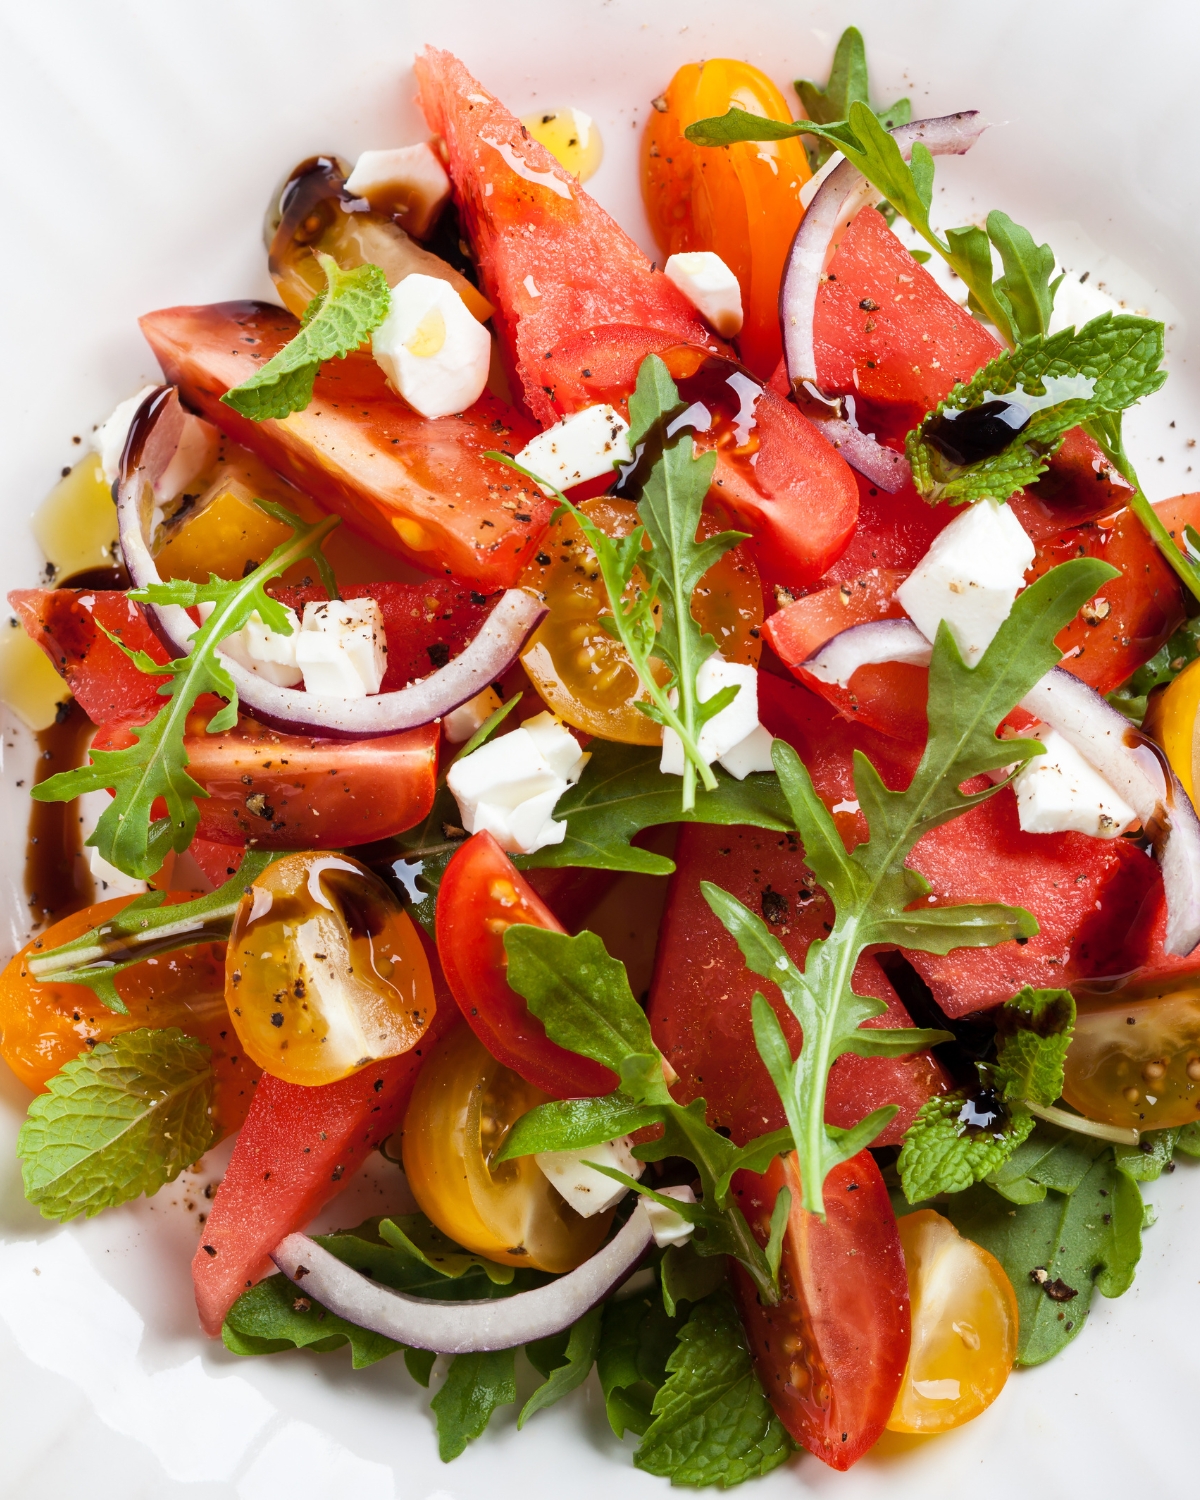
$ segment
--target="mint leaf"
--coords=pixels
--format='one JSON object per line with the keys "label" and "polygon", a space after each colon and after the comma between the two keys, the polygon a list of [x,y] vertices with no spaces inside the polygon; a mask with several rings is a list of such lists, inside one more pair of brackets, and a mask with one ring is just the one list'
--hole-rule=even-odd
{"label": "mint leaf", "polygon": [[[1164,352],[1163,324],[1133,315],[1105,313],[1077,331],[1071,327],[1048,337],[1038,334],[985,364],[968,383],[961,383],[907,436],[906,447],[916,487],[928,500],[961,502],[992,498],[1003,501],[1040,476],[1068,430],[1099,415],[1120,412],[1162,387],[1167,373],[1160,368]],[[944,417],[975,408],[1000,397],[1008,397],[1029,411],[1029,421],[1000,453],[963,467],[952,463],[935,445],[936,434],[951,430]]]}
{"label": "mint leaf", "polygon": [[516,1401],[515,1366],[515,1349],[483,1353],[460,1354],[453,1357],[443,1385],[430,1404],[437,1420],[439,1454],[443,1462],[450,1462],[464,1451],[468,1443],[483,1433],[495,1409]]}
{"label": "mint leaf", "polygon": [[633,1460],[643,1471],[669,1478],[676,1484],[698,1487],[715,1483],[725,1488],[771,1471],[786,1460],[795,1447],[771,1406],[758,1379],[742,1325],[731,1295],[723,1290],[694,1306],[667,1363],[668,1378],[654,1397],[652,1419]]}
{"label": "mint leaf", "polygon": [[368,263],[344,272],[331,256],[318,252],[318,259],[328,281],[327,289],[309,304],[297,335],[249,379],[225,393],[220,400],[253,421],[284,418],[294,411],[304,410],[311,401],[314,380],[322,362],[355,351],[386,318],[390,307],[390,290],[382,268]]}
{"label": "mint leaf", "polygon": [[[627,1430],[642,1435],[652,1422],[652,1407],[655,1394],[667,1377],[666,1363],[675,1347],[678,1330],[684,1319],[668,1314],[656,1288],[616,1297],[605,1303],[600,1343],[595,1361],[611,1428],[619,1439]],[[720,1260],[708,1262],[724,1272]]]}
{"label": "mint leaf", "polygon": [[[602,1304],[598,1304],[580,1318],[571,1328],[560,1358],[545,1370],[535,1357],[534,1346],[528,1346],[526,1352],[532,1363],[547,1377],[542,1385],[536,1388],[523,1407],[518,1420],[519,1430],[534,1413],[555,1403],[583,1383],[593,1366],[599,1347],[604,1310]],[[556,1335],[555,1343],[563,1336]],[[541,1341],[543,1345],[551,1341]]]}
{"label": "mint leaf", "polygon": [[[265,562],[241,580],[229,582],[212,575],[205,585],[179,579],[129,592],[130,599],[185,608],[212,602],[214,610],[193,637],[191,653],[154,670],[166,679],[158,692],[168,701],[148,724],[131,728],[136,743],[122,750],[93,752],[91,764],[53,776],[35,786],[31,795],[40,801],[70,801],[84,792],[115,788],[115,794],[88,841],[107,861],[134,878],[149,879],[159,870],[169,850],[186,851],[200,823],[196,799],[208,795],[188,773],[184,739],[188,717],[203,694],[213,693],[227,703],[207,724],[208,733],[222,732],[237,724],[238,694],[216,648],[221,640],[242,628],[256,611],[271,630],[291,633],[283,607],[265,591],[265,584],[301,559],[312,558],[325,573],[329,569],[320,546],[340,520],[332,515],[311,526],[275,504],[259,501],[260,507],[295,528],[293,538],[275,548]],[[158,797],[165,799],[167,816],[152,820],[151,808]],[[337,592],[331,573],[326,580],[332,598]]]}
{"label": "mint leaf", "polygon": [[708,903],[739,944],[749,969],[777,986],[801,1026],[804,1042],[794,1062],[775,1013],[761,996],[752,1007],[757,1045],[778,1090],[798,1149],[806,1210],[823,1214],[822,1184],[829,1170],[874,1140],[895,1110],[879,1109],[848,1132],[834,1132],[823,1122],[828,1070],[842,1053],[872,1056],[904,1054],[944,1038],[944,1033],[859,1027],[885,1010],[882,1001],[853,992],[851,977],[859,955],[872,944],[944,953],[959,946],[984,946],[1037,932],[1036,921],[1024,910],[997,906],[928,906],[929,884],[906,861],[924,834],[995,794],[997,787],[966,795],[959,788],[973,777],[1029,755],[1032,743],[997,739],[996,728],[1014,705],[1061,658],[1053,638],[1112,573],[1092,559],[1076,559],[1051,571],[1022,593],[981,661],[967,668],[944,621],[939,628],[930,665],[927,744],[907,789],[891,791],[866,756],[855,752],[855,790],[869,827],[869,839],[848,852],[800,757],[778,739],[773,748],[775,766],[804,845],[805,859],[835,907],[835,922],[827,936],[810,944],[802,973],[760,917],[714,884],[701,885]]}
{"label": "mint leaf", "polygon": [[[824,91],[812,80],[796,80],[794,86],[809,119],[824,124],[846,121],[851,103],[858,102],[869,105],[869,83],[864,40],[857,28],[849,26],[843,33],[836,47],[828,82]],[[885,129],[890,130],[909,121],[911,114],[910,100],[903,97],[890,106],[874,111]],[[810,156],[814,169],[823,164],[835,148],[828,140],[821,140]]]}
{"label": "mint leaf", "polygon": [[208,1109],[213,1095],[209,1049],[177,1029],[142,1028],[119,1035],[74,1059],[48,1081],[48,1092],[34,1098],[17,1140],[26,1198],[47,1218],[64,1221],[82,1214],[88,1216],[143,1194],[152,1195],[210,1148],[214,1132]]}
{"label": "mint leaf", "polygon": [[965,1092],[961,1090],[927,1100],[906,1132],[897,1165],[904,1193],[909,1203],[919,1203],[940,1194],[959,1193],[1002,1166],[1033,1129],[1035,1119],[1027,1112],[1014,1113],[993,1129],[970,1126],[975,1111]]}
{"label": "mint leaf", "polygon": [[119,912],[72,941],[45,952],[30,952],[25,968],[38,983],[67,983],[88,986],[110,1010],[126,1015],[127,1009],[115,988],[115,977],[136,965],[174,950],[209,942],[223,942],[228,938],[236,908],[245,890],[282,853],[246,849],[237,873],[216,890],[188,902],[165,905],[166,892],[150,891],[136,898]]}
{"label": "mint leaf", "polygon": [[996,1085],[1007,1101],[1017,1103],[1027,1100],[1046,1106],[1053,1105],[1061,1096],[1064,1084],[1064,1062],[1073,1033],[1076,1011],[1074,998],[1066,990],[1035,990],[1027,987],[1003,1006],[997,1014],[998,1052],[995,1068]]}
{"label": "mint leaf", "polygon": [[659,1113],[655,1108],[638,1105],[618,1091],[603,1097],[551,1101],[528,1112],[516,1122],[493,1160],[496,1164],[512,1159],[547,1151],[575,1150],[617,1139],[658,1121]]}
{"label": "mint leaf", "polygon": [[365,1368],[404,1347],[391,1339],[344,1320],[298,1290],[296,1286],[283,1275],[272,1275],[243,1293],[229,1310],[222,1328],[222,1341],[231,1352],[245,1356],[258,1356],[293,1349],[308,1349],[322,1354],[350,1344],[353,1369]]}

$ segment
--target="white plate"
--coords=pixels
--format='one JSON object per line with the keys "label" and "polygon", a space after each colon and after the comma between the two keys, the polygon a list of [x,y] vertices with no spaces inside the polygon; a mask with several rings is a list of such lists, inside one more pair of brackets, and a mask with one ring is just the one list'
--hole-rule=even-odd
{"label": "white plate", "polygon": [[[41,565],[24,519],[78,450],[71,442],[156,371],[134,319],[155,306],[271,294],[258,230],[273,183],[296,160],[321,149],[346,153],[420,137],[410,58],[425,40],[452,48],[512,108],[577,104],[599,121],[608,151],[594,193],[651,250],[635,182],[636,145],[649,103],[681,62],[716,55],[746,56],[778,79],[825,75],[833,42],[850,18],[865,31],[879,100],[910,92],[917,115],[977,106],[998,124],[966,161],[940,165],[942,226],[1000,205],[1129,302],[1168,316],[1172,382],[1133,423],[1136,456],[1152,499],[1189,488],[1197,405],[1195,245],[1200,232],[1194,69],[1200,50],[1200,9],[1168,0],[1135,11],[1112,0],[1012,0],[986,7],[953,0],[859,0],[852,17],[843,5],[792,0],[444,0],[427,8],[384,0],[208,0],[202,7],[151,0],[3,0],[0,4],[0,199],[4,204],[0,383],[6,534],[0,569],[4,589],[31,582]],[[237,1500],[508,1500],[531,1496],[666,1495],[664,1483],[639,1473],[609,1433],[592,1383],[517,1434],[510,1407],[453,1467],[439,1464],[427,1402],[395,1359],[355,1374],[343,1354],[239,1360],[197,1333],[187,1272],[197,1233],[186,1184],[66,1230],[47,1224],[22,1202],[12,1144],[28,1096],[6,1072],[0,1080],[0,1488],[2,1496]],[[888,1440],[844,1477],[803,1456],[752,1488],[764,1500],[802,1486],[859,1500],[970,1492],[1040,1497],[1190,1492],[1195,1483],[1193,1398],[1200,1369],[1200,1184],[1188,1166],[1148,1190],[1160,1210],[1133,1290],[1116,1303],[1097,1297],[1086,1331],[1058,1360],[1015,1376],[992,1410],[940,1440]],[[14,941],[22,933],[23,772],[29,736],[4,735],[0,920]],[[383,1202],[367,1183],[333,1217],[353,1223]],[[220,1175],[219,1152],[200,1183]]]}

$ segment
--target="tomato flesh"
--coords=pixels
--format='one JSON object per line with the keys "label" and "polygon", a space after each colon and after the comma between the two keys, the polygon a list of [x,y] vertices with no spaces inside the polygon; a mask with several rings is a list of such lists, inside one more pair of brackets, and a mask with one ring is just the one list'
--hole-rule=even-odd
{"label": "tomato flesh", "polygon": [[885,1185],[873,1158],[866,1151],[830,1171],[824,1185],[825,1221],[801,1208],[801,1185],[794,1154],[776,1160],[762,1178],[743,1171],[735,1177],[734,1194],[757,1237],[765,1244],[777,1193],[785,1185],[792,1195],[780,1269],[782,1300],[775,1308],[760,1305],[750,1276],[735,1264],[734,1285],[764,1388],[792,1437],[836,1470],[846,1470],[874,1444],[886,1426],[904,1375],[910,1347],[910,1299],[901,1242]]}
{"label": "tomato flesh", "polygon": [[520,923],[562,932],[561,925],[490,834],[482,831],[469,839],[448,863],[439,888],[436,919],[437,944],[446,979],[465,1019],[493,1057],[551,1097],[566,1098],[607,1094],[617,1087],[618,1079],[608,1068],[558,1046],[547,1038],[541,1022],[529,1013],[524,998],[511,989],[505,977],[507,958],[502,935],[509,926]]}
{"label": "tomato flesh", "polygon": [[[425,571],[448,573],[488,591],[514,585],[554,507],[536,488],[482,457],[490,449],[516,454],[535,432],[530,422],[486,392],[467,412],[433,421],[420,417],[387,387],[383,371],[366,349],[326,363],[317,377],[311,405],[281,421],[252,422],[219,400],[229,388],[245,380],[295,336],[299,323],[289,312],[260,302],[234,302],[166,309],[146,315],[139,322],[168,379],[177,386],[184,401],[387,552],[404,556]],[[502,498],[521,508],[504,508]]]}
{"label": "tomato flesh", "polygon": [[1075,1030],[1066,1058],[1063,1098],[1087,1117],[1144,1131],[1181,1126],[1200,1118],[1200,988],[1186,984],[1156,995],[1129,994],[1080,996]]}

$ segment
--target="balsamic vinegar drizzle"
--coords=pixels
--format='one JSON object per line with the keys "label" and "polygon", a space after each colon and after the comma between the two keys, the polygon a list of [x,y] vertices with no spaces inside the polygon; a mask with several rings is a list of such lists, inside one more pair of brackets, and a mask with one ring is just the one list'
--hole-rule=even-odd
{"label": "balsamic vinegar drizzle", "polygon": [[954,465],[965,467],[997,455],[1028,425],[1032,414],[1027,407],[1014,400],[994,399],[960,412],[949,408],[928,422],[922,436],[936,451]]}

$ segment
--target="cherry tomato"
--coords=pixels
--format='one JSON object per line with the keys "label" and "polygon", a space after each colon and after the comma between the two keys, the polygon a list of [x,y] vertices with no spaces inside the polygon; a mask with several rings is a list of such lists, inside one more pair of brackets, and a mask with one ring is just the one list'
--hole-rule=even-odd
{"label": "cherry tomato", "polygon": [[226,954],[226,996],[243,1047],[267,1072],[288,1082],[315,1085],[338,1081],[380,1059],[409,1052],[428,1027],[436,1008],[428,960],[411,920],[378,877],[345,855],[307,853],[285,856],[259,875],[238,905]]}
{"label": "cherry tomato", "polygon": [[876,1442],[887,1423],[901,1385],[910,1350],[910,1303],[901,1242],[885,1185],[872,1157],[865,1151],[830,1172],[824,1184],[825,1221],[801,1208],[801,1186],[794,1153],[776,1159],[762,1178],[742,1171],[735,1179],[734,1193],[758,1239],[765,1244],[776,1196],[785,1184],[792,1195],[780,1269],[781,1302],[773,1307],[761,1306],[748,1273],[735,1264],[734,1283],[764,1389],[792,1437],[836,1470],[846,1470]]}
{"label": "cherry tomato", "polygon": [[447,983],[468,1023],[492,1056],[551,1097],[566,1098],[606,1094],[618,1085],[611,1070],[556,1045],[547,1038],[541,1022],[529,1014],[524,998],[511,989],[505,978],[507,959],[502,936],[509,926],[520,923],[560,932],[565,930],[515,867],[490,833],[477,833],[454,854],[443,875],[437,900],[437,944]]}
{"label": "cherry tomato", "polygon": [[1195,661],[1183,670],[1157,699],[1153,717],[1154,735],[1161,745],[1190,800],[1196,801],[1197,769],[1197,726],[1200,721],[1200,661]]}
{"label": "cherry tomato", "polygon": [[656,102],[647,122],[642,151],[642,190],[655,237],[664,255],[696,250],[716,251],[739,279],[745,322],[737,343],[745,363],[764,380],[772,374],[781,352],[778,299],[783,266],[804,211],[799,191],[812,174],[805,151],[799,139],[737,144],[718,150],[693,146],[683,134],[685,128],[701,118],[722,115],[732,106],[774,120],[790,122],[792,115],[781,92],[767,76],[749,63],[720,58],[683,66]]}
{"label": "cherry tomato", "polygon": [[1075,1030],[1066,1058],[1063,1098],[1083,1115],[1107,1123],[1149,1130],[1183,1125],[1200,1118],[1200,988],[1192,985],[1147,998],[1115,997],[1080,998]]}
{"label": "cherry tomato", "polygon": [[[36,982],[25,967],[28,957],[71,940],[115,915],[134,898],[120,897],[85,908],[55,924],[23,948],[0,973],[0,1054],[21,1080],[35,1092],[45,1091],[48,1080],[89,1046],[137,1028],[178,1028],[210,1047],[214,1074],[213,1119],[221,1137],[238,1128],[249,1108],[259,1072],[236,1037],[225,1003],[224,956],[220,944],[205,944],[168,953],[127,970],[113,981],[129,1013],[123,1016],[108,1009],[89,988],[79,985]],[[191,899],[188,892],[169,892],[168,905]]]}
{"label": "cherry tomato", "polygon": [[[567,512],[548,530],[536,559],[527,569],[522,583],[543,593],[551,612],[534,633],[522,656],[522,664],[542,699],[567,722],[588,733],[624,743],[651,745],[661,742],[661,727],[635,708],[636,701],[648,699],[622,646],[601,628],[600,619],[612,612],[595,557],[575,519]],[[757,666],[761,650],[762,593],[755,565],[740,547],[715,563],[693,593],[693,611],[702,628],[712,635],[726,659]],[[626,536],[640,523],[636,506],[629,501],[596,497],[579,507],[610,537]],[[706,537],[721,529],[709,516],[702,516],[699,536]],[[630,589],[644,589],[646,580],[637,572]],[[669,674],[664,666],[658,680],[665,681]]]}
{"label": "cherry tomato", "polygon": [[470,1250],[502,1263],[556,1272],[570,1271],[590,1257],[604,1241],[612,1211],[584,1219],[566,1203],[530,1156],[492,1165],[515,1120],[549,1097],[495,1060],[469,1028],[461,1025],[440,1042],[423,1068],[404,1119],[402,1153],[407,1181],[421,1209],[445,1233]]}
{"label": "cherry tomato", "polygon": [[890,1430],[911,1433],[943,1432],[971,1420],[997,1399],[1015,1360],[1018,1332],[1018,1309],[1014,1290],[1002,1266],[986,1249],[963,1237],[949,1221],[930,1209],[903,1216],[897,1223],[906,1265],[912,1320],[911,1350],[902,1385],[887,1425]]}

